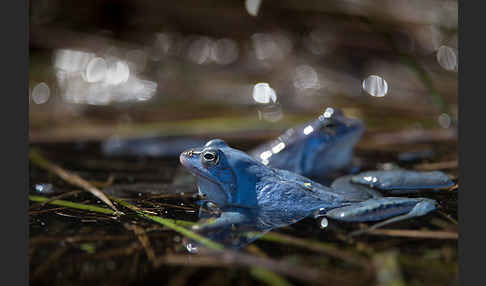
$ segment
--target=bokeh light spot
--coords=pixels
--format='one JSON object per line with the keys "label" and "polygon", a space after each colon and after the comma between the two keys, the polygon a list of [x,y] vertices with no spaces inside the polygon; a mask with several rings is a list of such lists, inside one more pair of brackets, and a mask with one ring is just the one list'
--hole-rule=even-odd
{"label": "bokeh light spot", "polygon": [[271,86],[267,83],[258,83],[254,86],[253,91],[253,98],[256,102],[260,103],[265,104],[272,102],[276,102],[277,101],[277,97],[274,89],[270,87]]}
{"label": "bokeh light spot", "polygon": [[50,90],[49,86],[46,83],[42,82],[38,84],[32,89],[31,97],[34,103],[39,104],[43,104],[47,102],[49,100],[50,96]]}
{"label": "bokeh light spot", "polygon": [[90,83],[94,83],[97,82],[102,81],[105,79],[107,70],[107,66],[106,62],[103,58],[97,57],[92,59],[91,59],[87,65],[85,73],[85,80]]}
{"label": "bokeh light spot", "polygon": [[374,97],[384,97],[388,92],[388,85],[386,81],[381,77],[376,75],[371,75],[365,79],[362,83],[362,89],[370,95]]}
{"label": "bokeh light spot", "polygon": [[245,3],[245,7],[248,13],[252,16],[257,16],[261,4],[261,0],[246,0]]}
{"label": "bokeh light spot", "polygon": [[293,82],[294,86],[298,89],[302,89],[319,88],[319,83],[318,76],[316,72],[311,66],[307,65],[301,65],[296,68]]}
{"label": "bokeh light spot", "polygon": [[457,59],[456,52],[452,48],[442,45],[437,51],[437,55],[436,53],[437,60],[441,67],[449,71],[457,71]]}

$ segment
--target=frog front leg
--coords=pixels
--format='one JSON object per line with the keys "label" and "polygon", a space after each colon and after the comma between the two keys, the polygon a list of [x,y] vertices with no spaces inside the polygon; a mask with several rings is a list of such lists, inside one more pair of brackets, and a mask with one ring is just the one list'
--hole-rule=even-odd
{"label": "frog front leg", "polygon": [[215,216],[219,216],[220,215],[222,211],[221,210],[217,205],[210,201],[201,200],[196,202],[197,203],[195,204],[200,206],[199,210],[199,214],[198,218],[201,220],[202,219],[208,219]]}
{"label": "frog front leg", "polygon": [[222,212],[218,218],[213,221],[207,223],[194,225],[192,229],[199,232],[203,232],[210,231],[215,229],[222,228],[236,224],[241,224],[248,220],[248,216],[240,212],[228,211],[226,212]]}
{"label": "frog front leg", "polygon": [[400,170],[378,171],[367,171],[351,177],[351,183],[360,184],[386,192],[390,194],[400,194],[413,193],[419,190],[438,189],[450,187],[454,185],[454,182],[445,174],[439,171],[425,172],[421,172],[398,169]]}
{"label": "frog front leg", "polygon": [[325,216],[339,221],[356,222],[379,221],[384,220],[364,230],[351,233],[351,235],[357,235],[383,226],[394,222],[412,218],[422,216],[436,209],[437,204],[435,200],[424,198],[411,198],[389,197],[383,197],[385,198],[372,199],[352,204],[344,207],[333,209],[325,213]]}

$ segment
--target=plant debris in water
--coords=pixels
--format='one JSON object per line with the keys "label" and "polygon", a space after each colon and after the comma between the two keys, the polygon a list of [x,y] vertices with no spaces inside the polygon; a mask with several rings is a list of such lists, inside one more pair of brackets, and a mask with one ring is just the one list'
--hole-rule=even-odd
{"label": "plant debris in water", "polygon": [[[457,188],[417,194],[435,199],[440,203],[440,210],[419,219],[399,222],[358,237],[348,237],[349,232],[364,225],[357,223],[340,223],[331,221],[326,229],[322,230],[314,219],[305,219],[293,225],[273,230],[238,252],[232,251],[191,231],[190,226],[198,221],[199,211],[195,186],[190,184],[174,184],[173,179],[179,167],[177,158],[136,158],[132,157],[106,158],[94,151],[99,145],[92,143],[82,150],[68,145],[62,152],[53,144],[35,145],[41,158],[68,174],[75,174],[88,184],[76,185],[69,177],[56,176],[56,171],[41,164],[31,157],[30,238],[31,284],[36,285],[80,285],[88,282],[106,285],[147,284],[158,283],[163,285],[230,283],[237,281],[239,285],[267,284],[280,285],[322,284],[331,285],[367,285],[375,283],[382,285],[418,285],[446,283],[457,279]],[[393,162],[405,168],[426,170],[443,164],[448,173],[457,176],[457,165],[451,165],[457,147],[455,141],[446,141],[441,144],[428,144],[434,149],[432,158],[397,161],[397,152],[368,148],[358,148],[357,155],[370,167],[382,162]],[[97,197],[85,191],[92,186],[97,186],[113,204],[117,211],[113,210]],[[198,249],[198,254],[190,254],[186,247],[189,238],[206,246]],[[47,183],[52,185],[54,193],[44,194],[38,192],[36,186]],[[400,147],[405,151],[416,149],[421,145],[408,144]],[[258,143],[249,140],[238,144],[246,146]]]}

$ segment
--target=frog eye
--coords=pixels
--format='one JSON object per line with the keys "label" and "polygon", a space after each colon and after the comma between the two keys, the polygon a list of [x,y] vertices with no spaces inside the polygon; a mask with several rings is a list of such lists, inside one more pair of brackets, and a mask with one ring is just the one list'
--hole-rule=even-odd
{"label": "frog eye", "polygon": [[336,125],[334,122],[330,122],[326,124],[325,127],[329,128],[333,128],[337,126]]}
{"label": "frog eye", "polygon": [[209,150],[202,153],[201,159],[204,164],[209,164],[214,165],[218,163],[218,154],[217,152],[212,150]]}
{"label": "frog eye", "polygon": [[337,127],[337,125],[335,121],[333,120],[329,120],[329,121],[325,123],[324,127],[327,128],[331,129]]}

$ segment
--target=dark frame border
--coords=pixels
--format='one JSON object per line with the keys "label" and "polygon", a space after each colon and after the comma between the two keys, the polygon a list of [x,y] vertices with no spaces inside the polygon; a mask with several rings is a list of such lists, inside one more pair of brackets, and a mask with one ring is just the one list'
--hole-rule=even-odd
{"label": "dark frame border", "polygon": [[29,1],[4,1],[2,7],[1,25],[2,45],[2,63],[6,63],[2,68],[2,110],[0,118],[2,129],[2,162],[1,166],[2,194],[1,214],[3,219],[1,225],[2,232],[1,269],[2,284],[11,285],[28,285],[29,281],[28,250],[28,190],[29,186],[28,151],[28,131],[29,125],[28,104],[28,74],[29,54],[28,47],[29,31],[28,25],[29,21],[28,14]]}

